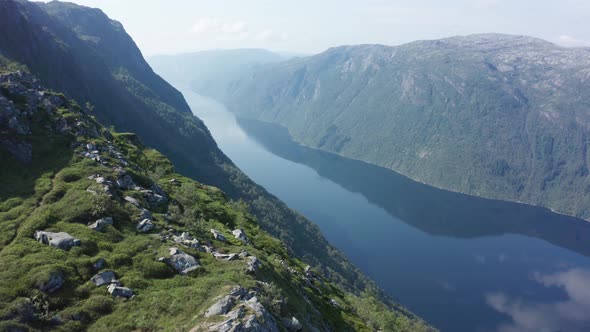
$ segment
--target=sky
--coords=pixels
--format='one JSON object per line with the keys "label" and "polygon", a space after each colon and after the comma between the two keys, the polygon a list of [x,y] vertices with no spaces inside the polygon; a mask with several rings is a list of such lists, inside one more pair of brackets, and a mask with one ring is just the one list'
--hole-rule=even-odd
{"label": "sky", "polygon": [[416,40],[442,38],[451,36],[493,32],[526,35],[542,38],[567,47],[590,46],[590,0],[369,0],[74,0],[70,2],[101,9],[112,18],[121,22],[146,56],[190,52],[210,49],[263,48],[276,51],[303,54],[318,53],[330,47],[342,45],[375,43],[389,45],[397,45]]}

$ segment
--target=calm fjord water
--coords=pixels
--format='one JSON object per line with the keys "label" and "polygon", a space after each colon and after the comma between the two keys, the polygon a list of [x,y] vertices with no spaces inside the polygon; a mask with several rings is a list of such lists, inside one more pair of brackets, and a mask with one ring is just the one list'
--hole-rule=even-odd
{"label": "calm fjord water", "polygon": [[250,120],[237,120],[221,104],[184,89],[183,93],[196,115],[203,119],[222,150],[251,178],[320,226],[325,237],[399,302],[443,331],[590,331],[590,222],[555,214],[547,210],[518,204],[477,198],[437,189],[412,181],[389,170],[304,147],[292,142],[284,129]]}

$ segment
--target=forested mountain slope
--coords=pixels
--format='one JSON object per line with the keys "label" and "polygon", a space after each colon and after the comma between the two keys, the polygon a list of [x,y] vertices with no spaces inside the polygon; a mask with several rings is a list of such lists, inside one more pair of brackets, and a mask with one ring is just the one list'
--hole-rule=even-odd
{"label": "forested mountain slope", "polygon": [[262,66],[246,74],[237,74],[221,93],[213,94],[239,115],[285,126],[296,140],[306,145],[389,168],[419,181],[438,187],[485,197],[530,203],[588,219],[590,215],[590,181],[588,148],[590,140],[590,54],[586,49],[566,48],[532,37],[493,34],[483,34],[437,40],[419,41],[399,46],[366,45],[335,47],[315,56]]}

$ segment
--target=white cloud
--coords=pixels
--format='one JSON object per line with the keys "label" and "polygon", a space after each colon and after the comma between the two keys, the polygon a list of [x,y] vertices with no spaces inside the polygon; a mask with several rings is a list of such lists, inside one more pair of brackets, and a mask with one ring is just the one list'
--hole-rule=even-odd
{"label": "white cloud", "polygon": [[248,38],[249,33],[246,22],[239,20],[228,20],[217,17],[202,17],[197,20],[190,29],[191,32],[202,35],[209,35],[221,39],[237,39],[239,40]]}
{"label": "white cloud", "polygon": [[590,45],[590,41],[578,39],[572,36],[568,35],[559,35],[554,41],[556,44],[567,47],[589,47]]}
{"label": "white cloud", "polygon": [[246,22],[242,20],[233,20],[216,17],[202,17],[197,20],[190,29],[192,33],[217,40],[229,41],[233,40],[267,42],[265,43],[273,42],[286,41],[288,37],[287,33],[280,33],[276,32],[271,29],[264,29],[259,31],[255,30],[251,30]]}

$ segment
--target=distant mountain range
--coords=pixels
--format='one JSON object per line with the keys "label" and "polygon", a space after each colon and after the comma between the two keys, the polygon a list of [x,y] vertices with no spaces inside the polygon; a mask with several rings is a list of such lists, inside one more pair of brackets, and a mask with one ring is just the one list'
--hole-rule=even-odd
{"label": "distant mountain range", "polygon": [[170,81],[183,84],[192,89],[197,91],[208,90],[213,91],[217,89],[224,89],[236,75],[244,74],[252,70],[261,65],[268,63],[275,63],[287,60],[294,57],[289,55],[276,53],[262,49],[235,49],[233,50],[215,50],[205,51],[175,55],[164,55],[152,56],[147,59],[151,66],[157,69],[158,73]]}
{"label": "distant mountain range", "polygon": [[590,184],[588,151],[590,140],[590,54],[587,49],[561,47],[546,41],[530,37],[496,34],[480,34],[439,40],[419,41],[399,46],[365,45],[336,47],[314,56],[258,66],[246,72],[238,71],[230,78],[223,76],[219,81],[231,83],[222,88],[200,88],[195,91],[220,99],[239,116],[279,124],[287,128],[295,140],[306,145],[395,170],[414,179],[437,187],[484,197],[529,203],[584,218],[590,218]]}

